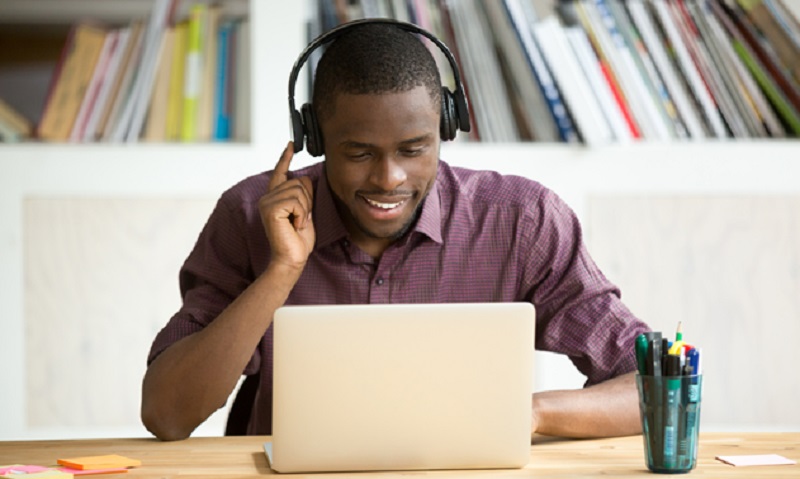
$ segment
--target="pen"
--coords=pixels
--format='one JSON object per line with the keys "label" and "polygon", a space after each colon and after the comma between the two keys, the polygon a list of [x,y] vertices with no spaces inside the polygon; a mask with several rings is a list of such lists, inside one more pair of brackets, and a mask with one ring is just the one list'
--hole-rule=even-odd
{"label": "pen", "polygon": [[698,375],[701,374],[700,351],[697,347],[687,351],[687,356],[686,360],[688,367],[691,371],[692,376],[689,381],[687,396],[686,411],[686,434],[688,445],[687,458],[690,460],[696,456],[696,450],[697,446],[695,438],[697,425],[697,405],[700,400],[700,380]]}
{"label": "pen", "polygon": [[662,357],[662,339],[655,338],[650,341],[650,345],[647,352],[647,375],[654,376],[661,376],[662,370],[662,365],[661,361]]}
{"label": "pen", "polygon": [[667,469],[676,467],[677,447],[681,384],[680,367],[680,356],[670,354],[667,358],[666,373],[667,376],[666,381],[667,389],[666,394],[664,436],[664,465]]}
{"label": "pen", "polygon": [[[654,431],[662,431],[663,417],[663,392],[660,379],[653,378],[662,376],[662,338],[656,337],[650,340],[650,346],[647,352],[648,381],[651,386],[647,392],[649,397],[646,398],[649,404],[648,408],[651,414],[650,423]],[[663,436],[659,433],[652,433],[649,438],[650,442],[650,449],[656,462],[660,464],[663,451]]]}
{"label": "pen", "polygon": [[635,341],[635,351],[637,363],[637,367],[640,375],[647,375],[647,360],[648,340],[647,335],[643,333],[638,336]]}

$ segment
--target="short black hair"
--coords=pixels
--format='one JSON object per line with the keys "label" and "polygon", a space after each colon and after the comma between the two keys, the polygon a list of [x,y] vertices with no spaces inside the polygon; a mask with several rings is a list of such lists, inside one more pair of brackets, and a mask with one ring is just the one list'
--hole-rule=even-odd
{"label": "short black hair", "polygon": [[420,86],[426,87],[437,112],[441,104],[441,79],[435,60],[423,42],[414,34],[392,25],[382,24],[364,24],[344,33],[330,44],[318,63],[315,75],[312,100],[318,119],[332,115],[336,96],[341,93],[354,94],[375,94],[404,92]]}

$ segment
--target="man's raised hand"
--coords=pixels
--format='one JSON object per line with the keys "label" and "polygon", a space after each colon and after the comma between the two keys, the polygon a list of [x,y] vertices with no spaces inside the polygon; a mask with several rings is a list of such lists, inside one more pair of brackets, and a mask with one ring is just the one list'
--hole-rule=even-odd
{"label": "man's raised hand", "polygon": [[271,262],[288,266],[301,272],[313,248],[315,240],[315,232],[312,219],[313,197],[313,185],[309,177],[288,178],[289,167],[293,156],[293,145],[290,141],[282,154],[269,181],[267,192],[259,201],[259,209],[271,250]]}

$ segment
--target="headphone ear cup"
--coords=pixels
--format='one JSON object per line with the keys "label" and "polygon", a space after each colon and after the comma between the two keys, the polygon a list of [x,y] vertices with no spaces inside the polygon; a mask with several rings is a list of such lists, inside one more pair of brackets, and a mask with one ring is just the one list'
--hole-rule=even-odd
{"label": "headphone ear cup", "polygon": [[293,142],[293,148],[295,153],[302,151],[304,147],[304,138],[305,136],[303,123],[301,115],[297,110],[292,110],[291,115]]}
{"label": "headphone ear cup", "polygon": [[454,103],[453,96],[449,89],[445,87],[442,87],[441,92],[441,111],[440,136],[442,141],[448,141],[452,140],[456,137],[457,125],[458,124],[456,114]]}
{"label": "headphone ear cup", "polygon": [[316,116],[310,103],[306,103],[301,108],[303,123],[305,127],[307,144],[307,150],[310,155],[316,157],[321,156],[324,152],[324,147],[321,132],[319,129]]}

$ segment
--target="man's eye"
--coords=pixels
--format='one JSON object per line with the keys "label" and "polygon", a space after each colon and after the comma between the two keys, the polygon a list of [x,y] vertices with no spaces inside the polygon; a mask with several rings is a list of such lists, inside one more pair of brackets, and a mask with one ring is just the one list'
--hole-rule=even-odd
{"label": "man's eye", "polygon": [[358,161],[359,160],[364,160],[370,158],[371,154],[368,152],[355,152],[351,153],[348,153],[347,156],[349,159]]}
{"label": "man's eye", "polygon": [[412,157],[421,155],[424,151],[424,148],[416,148],[412,149],[407,149],[401,150],[401,152],[404,156],[408,156]]}

